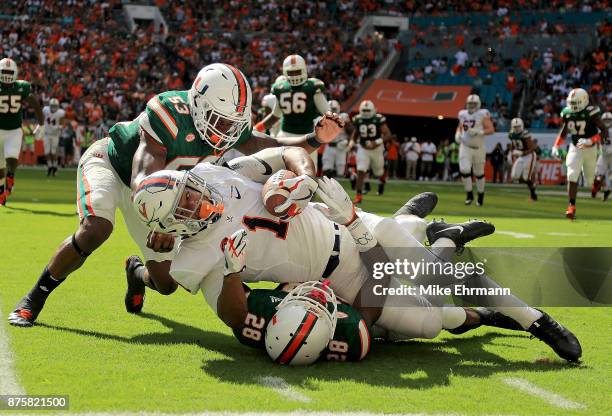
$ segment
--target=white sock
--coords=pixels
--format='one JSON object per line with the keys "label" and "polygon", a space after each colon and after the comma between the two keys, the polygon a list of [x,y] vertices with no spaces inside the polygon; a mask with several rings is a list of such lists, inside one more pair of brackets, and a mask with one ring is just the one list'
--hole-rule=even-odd
{"label": "white sock", "polygon": [[528,306],[522,307],[494,307],[488,308],[501,313],[513,319],[519,323],[524,329],[527,329],[537,320],[544,315],[541,312],[533,308]]}
{"label": "white sock", "polygon": [[476,179],[476,181],[477,189],[478,193],[484,193],[485,189],[485,185],[486,181],[485,177],[483,177]]}
{"label": "white sock", "polygon": [[472,177],[470,176],[466,177],[462,177],[462,181],[464,185],[464,188],[466,192],[471,192],[472,190]]}
{"label": "white sock", "polygon": [[400,215],[394,218],[402,227],[418,241],[421,242],[425,241],[426,235],[427,222],[423,219],[417,216],[413,215]]}
{"label": "white sock", "polygon": [[464,324],[467,318],[467,314],[464,308],[452,305],[445,305],[442,309],[442,325],[444,329],[454,329],[459,327]]}

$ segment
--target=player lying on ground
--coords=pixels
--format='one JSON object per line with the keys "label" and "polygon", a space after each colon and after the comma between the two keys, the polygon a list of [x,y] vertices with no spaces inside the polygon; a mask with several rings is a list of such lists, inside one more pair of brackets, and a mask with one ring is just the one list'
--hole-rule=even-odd
{"label": "player lying on ground", "polygon": [[131,201],[132,193],[147,175],[162,169],[183,169],[191,167],[202,160],[224,163],[221,157],[227,149],[236,148],[247,155],[261,149],[282,144],[296,144],[312,152],[323,142],[332,140],[343,129],[337,115],[327,114],[316,126],[315,133],[295,138],[287,138],[277,141],[262,133],[251,131],[251,90],[245,76],[237,69],[229,65],[217,63],[203,67],[190,90],[164,92],[151,99],[143,112],[134,121],[118,123],[110,129],[109,137],[98,141],[88,149],[79,162],[77,181],[78,198],[77,203],[80,219],[79,229],[64,241],[46,266],[32,290],[22,298],[8,319],[11,324],[19,326],[32,326],[50,293],[74,271],[81,267],[88,256],[108,239],[113,229],[116,209],[121,210],[129,232],[142,251],[146,264],[135,276],[139,280],[126,295],[126,309],[130,312],[140,312],[146,286],[163,294],[172,294],[176,289],[176,283],[169,275],[170,264],[174,255],[174,236],[156,232],[152,233],[138,220]]}
{"label": "player lying on ground", "polygon": [[[270,149],[253,157],[238,158],[228,164],[228,168],[202,163],[188,172],[165,171],[149,176],[147,181],[150,185],[135,194],[134,205],[156,208],[140,209],[141,219],[153,230],[161,230],[183,236],[171,269],[172,277],[193,295],[201,289],[206,300],[224,322],[233,329],[243,328],[248,311],[243,282],[266,281],[281,283],[328,279],[336,295],[360,311],[366,321],[408,338],[435,338],[443,328],[456,329],[469,320],[463,308],[443,308],[443,299],[429,299],[419,296],[402,296],[390,303],[382,296],[380,305],[371,306],[361,303],[372,290],[373,280],[367,265],[384,258],[400,259],[411,253],[426,262],[435,263],[448,258],[455,248],[495,230],[490,224],[478,220],[461,224],[431,223],[426,230],[433,252],[429,251],[405,229],[405,224],[413,224],[413,216],[399,215],[392,219],[361,212],[357,215],[348,195],[336,181],[327,179],[319,182],[319,194],[326,204],[307,204],[315,185],[309,179],[301,179],[303,196],[296,195],[294,202],[299,204],[300,213],[289,220],[271,214],[262,201],[262,184],[268,177],[266,170],[274,171],[285,168],[286,164],[279,149]],[[574,361],[581,357],[580,345],[573,335],[547,315],[528,306],[513,296],[488,301],[465,296],[464,300],[500,312],[518,322],[523,328],[548,344],[563,358]],[[236,253],[236,237],[243,235],[245,244],[247,235],[251,246],[237,262],[230,261],[227,252]],[[315,170],[312,161],[303,154],[300,174]],[[484,275],[474,281],[480,287],[499,287]],[[416,276],[415,284],[428,285],[434,283],[426,276]],[[457,284],[456,280],[434,275],[444,285]],[[397,279],[391,277],[389,285],[394,288],[401,286]],[[244,227],[246,231],[233,235]]]}
{"label": "player lying on ground", "polygon": [[584,182],[588,188],[592,185],[594,177],[597,159],[597,144],[602,141],[607,143],[608,135],[608,129],[601,120],[599,107],[589,105],[589,95],[582,87],[570,91],[566,101],[567,105],[561,112],[563,124],[552,150],[553,157],[559,157],[560,153],[559,149],[569,132],[571,139],[566,159],[569,204],[565,214],[567,218],[572,220],[576,218],[576,199],[580,174],[583,173]]}

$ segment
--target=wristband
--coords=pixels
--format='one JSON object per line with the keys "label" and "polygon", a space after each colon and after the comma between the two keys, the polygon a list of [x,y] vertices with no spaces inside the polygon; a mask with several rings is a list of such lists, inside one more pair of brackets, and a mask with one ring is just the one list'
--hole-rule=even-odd
{"label": "wristband", "polygon": [[365,225],[359,217],[351,223],[346,227],[351,234],[357,247],[360,252],[364,252],[376,246],[378,243],[376,239]]}
{"label": "wristband", "polygon": [[321,147],[321,143],[317,140],[316,135],[314,132],[306,135],[306,143],[312,147],[317,148]]}
{"label": "wristband", "polygon": [[258,122],[260,123],[255,124],[254,129],[260,132],[265,132],[265,126],[263,122]]}

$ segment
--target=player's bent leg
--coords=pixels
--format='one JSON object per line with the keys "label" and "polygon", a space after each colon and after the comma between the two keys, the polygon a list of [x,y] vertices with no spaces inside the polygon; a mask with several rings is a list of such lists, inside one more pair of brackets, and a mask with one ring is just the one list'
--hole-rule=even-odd
{"label": "player's bent leg", "polygon": [[171,277],[170,273],[171,261],[167,260],[162,261],[148,260],[146,263],[146,271],[143,280],[145,283],[149,283],[148,287],[152,287],[162,295],[169,295],[175,292],[178,286],[175,280]]}
{"label": "player's bent leg", "polygon": [[477,192],[478,192],[477,206],[482,206],[484,202],[484,196],[486,180],[485,175],[484,169],[486,160],[486,152],[484,148],[473,152],[473,172],[476,179]]}
{"label": "player's bent leg", "polygon": [[37,282],[27,295],[23,297],[8,317],[9,323],[16,326],[31,327],[42,310],[47,298],[67,277],[71,273],[79,268],[90,254],[106,241],[112,232],[113,226],[110,221],[100,217],[87,216],[83,219],[77,232],[63,241],[41,274]]}

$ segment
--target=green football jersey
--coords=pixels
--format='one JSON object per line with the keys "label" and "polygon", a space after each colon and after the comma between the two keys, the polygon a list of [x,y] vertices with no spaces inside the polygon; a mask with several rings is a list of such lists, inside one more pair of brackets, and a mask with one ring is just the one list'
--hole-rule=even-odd
{"label": "green football jersey", "polygon": [[283,114],[281,120],[281,130],[289,133],[298,134],[307,134],[314,131],[314,121],[318,116],[322,115],[317,108],[314,101],[315,93],[324,92],[325,87],[323,82],[315,78],[309,78],[304,84],[297,86],[293,86],[286,80],[282,80],[273,84],[271,92],[277,97],[278,103]]}
{"label": "green football jersey", "polygon": [[373,117],[368,118],[364,118],[358,114],[352,118],[353,124],[358,135],[360,144],[365,145],[369,141],[373,141],[382,137],[382,133],[381,129],[382,125],[386,123],[386,119],[382,114],[377,114]]}
{"label": "green football jersey", "polygon": [[31,94],[31,87],[29,81],[18,80],[12,84],[4,84],[0,83],[0,130],[12,130],[21,128],[22,124],[22,102]]}
{"label": "green football jersey", "polygon": [[[364,358],[369,352],[371,340],[369,328],[358,311],[346,304],[338,303],[337,324],[333,339],[321,356],[321,360],[358,361]],[[243,344],[254,348],[265,349],[265,330],[269,321],[273,317],[279,304],[288,293],[282,290],[254,289],[249,292],[247,301],[248,305],[248,312],[243,328],[234,331],[236,338]]]}
{"label": "green football jersey", "polygon": [[585,139],[590,138],[597,134],[599,130],[593,119],[599,116],[600,112],[599,107],[589,105],[584,110],[574,113],[567,107],[562,110],[561,115],[562,119],[573,144],[576,145],[579,139],[583,138]]}
{"label": "green football jersey", "polygon": [[[153,97],[147,104],[145,111],[137,118],[131,122],[123,122],[115,124],[109,131],[110,140],[108,148],[109,160],[125,185],[130,186],[133,159],[140,142],[141,129],[150,139],[166,149],[166,169],[180,170],[189,169],[205,158],[215,162],[221,155],[205,141],[201,139],[193,123],[188,102],[188,91],[168,91]],[[233,147],[240,145],[252,135],[250,126],[244,132]]]}
{"label": "green football jersey", "polygon": [[530,133],[526,130],[524,130],[520,133],[516,133],[510,132],[508,137],[509,137],[513,146],[513,149],[523,151],[527,149],[527,139],[530,138]]}

